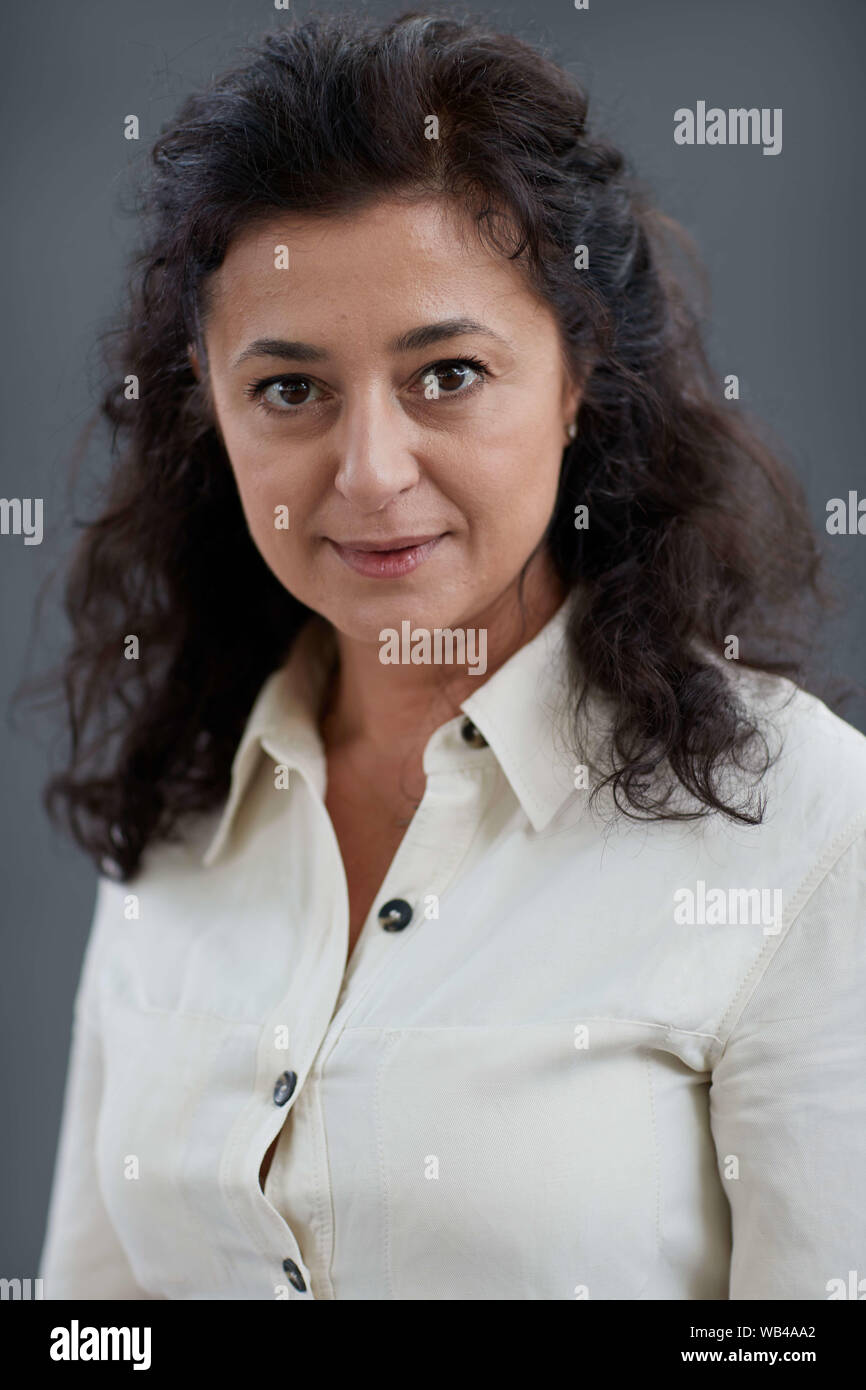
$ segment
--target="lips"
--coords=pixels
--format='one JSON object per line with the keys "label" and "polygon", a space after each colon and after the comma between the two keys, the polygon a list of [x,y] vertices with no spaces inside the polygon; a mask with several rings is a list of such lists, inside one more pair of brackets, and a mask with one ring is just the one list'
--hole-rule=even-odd
{"label": "lips", "polygon": [[406,536],[383,540],[348,540],[332,543],[346,549],[363,552],[389,552],[420,546],[440,537],[441,532],[421,535]]}
{"label": "lips", "polygon": [[429,535],[396,537],[380,540],[360,539],[349,542],[338,542],[328,537],[330,545],[341,560],[355,572],[371,578],[400,578],[414,571],[435,551],[445,537],[443,533]]}

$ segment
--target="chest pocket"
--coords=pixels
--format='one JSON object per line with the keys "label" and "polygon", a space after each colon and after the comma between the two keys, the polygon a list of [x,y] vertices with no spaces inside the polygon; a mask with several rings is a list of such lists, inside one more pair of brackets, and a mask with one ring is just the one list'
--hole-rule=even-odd
{"label": "chest pocket", "polygon": [[[381,1279],[395,1299],[552,1299],[641,1297],[656,1256],[659,1170],[645,1031],[634,1025],[603,1020],[588,1023],[588,1047],[576,1048],[575,1025],[565,1022],[518,1026],[444,1027],[346,1033],[332,1060],[345,1085],[352,1072],[374,1078],[369,1139],[374,1145],[383,1228]],[[329,1124],[329,1143],[336,1170],[349,1173],[348,1158],[335,1150],[352,1139]],[[362,1177],[355,1153],[356,1183]],[[339,1228],[341,1192],[336,1192]]]}

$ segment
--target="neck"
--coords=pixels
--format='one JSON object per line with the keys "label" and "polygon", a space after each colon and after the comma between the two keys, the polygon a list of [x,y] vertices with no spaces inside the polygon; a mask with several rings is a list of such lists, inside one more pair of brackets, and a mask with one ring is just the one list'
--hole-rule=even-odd
{"label": "neck", "polygon": [[338,671],[332,696],[321,720],[321,732],[328,752],[349,745],[362,744],[388,761],[412,751],[422,751],[431,733],[458,713],[460,704],[542,629],[566,596],[545,553],[538,553],[528,567],[523,588],[523,605],[518,602],[517,580],[486,609],[461,627],[486,631],[486,669],[474,675],[463,666],[384,664],[379,660],[379,646],[337,633]]}

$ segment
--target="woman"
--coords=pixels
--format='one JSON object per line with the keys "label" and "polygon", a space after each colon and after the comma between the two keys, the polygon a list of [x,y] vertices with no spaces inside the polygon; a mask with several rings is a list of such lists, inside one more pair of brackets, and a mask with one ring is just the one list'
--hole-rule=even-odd
{"label": "woman", "polygon": [[383,27],[349,19],[302,23],[265,39],[244,65],[189,101],[155,147],[146,236],[104,410],[119,446],[107,506],[86,531],[68,591],[76,638],[67,669],[73,759],[49,792],[101,869],[97,908],[80,984],[60,1148],[42,1267],[46,1297],[154,1299],[826,1299],[864,1256],[863,917],[866,906],[866,739],[791,680],[785,621],[799,633],[819,588],[816,542],[798,485],[746,427],[704,359],[694,319],[667,265],[662,221],[630,181],[621,156],[587,129],[585,97],[557,67],[518,41],[471,24],[409,15]]}

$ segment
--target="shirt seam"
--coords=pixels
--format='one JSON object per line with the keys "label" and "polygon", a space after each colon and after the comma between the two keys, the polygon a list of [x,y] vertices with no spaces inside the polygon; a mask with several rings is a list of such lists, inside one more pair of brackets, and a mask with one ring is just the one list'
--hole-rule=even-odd
{"label": "shirt seam", "polygon": [[383,1256],[386,1292],[387,1298],[394,1300],[394,1285],[391,1220],[384,1138],[384,1122],[382,1112],[382,1075],[390,1057],[390,1047],[398,1030],[393,1030],[394,1037],[389,1036],[376,1067],[374,1096],[375,1114],[376,1144],[380,1175],[380,1195],[382,1218]]}
{"label": "shirt seam", "polygon": [[[334,1300],[336,1296],[333,1280],[333,1268],[336,1250],[336,1213],[334,1195],[334,1187],[328,1143],[327,1126],[324,1113],[321,1084],[315,1084],[312,1098],[316,1113],[314,1140],[317,1147],[316,1164],[321,1164],[324,1171],[324,1185],[316,1192],[316,1213],[320,1231],[326,1230],[327,1234],[322,1252],[322,1266],[328,1299]],[[320,1171],[316,1177],[323,1177]]]}
{"label": "shirt seam", "polygon": [[[520,1023],[454,1024],[412,1024],[404,1026],[367,1024],[344,1027],[341,1034],[364,1032],[401,1034],[416,1031],[440,1031],[447,1032],[506,1028],[510,1031],[541,1027],[573,1027],[575,1012],[565,1018],[545,1019]],[[657,1030],[668,1036],[675,1035],[721,1041],[716,1033],[701,1030],[681,1028],[675,1025],[625,1017],[618,1015],[602,1015],[579,1012],[580,1021],[620,1023]]]}
{"label": "shirt seam", "polygon": [[[837,863],[854,843],[860,833],[866,829],[866,812],[861,812],[835,836],[812,867],[802,878],[790,901],[788,908],[789,920],[783,932],[767,938],[763,950],[753,962],[731,999],[719,1022],[717,1032],[721,1048],[711,1064],[714,1069],[724,1056],[740,1017],[764,978],[770,965],[817,890],[821,886]],[[725,1025],[730,1018],[730,1026],[725,1034]]]}
{"label": "shirt seam", "polygon": [[647,1055],[645,1062],[651,1125],[655,1174],[655,1191],[656,1195],[655,1212],[655,1232],[657,1253],[661,1254],[662,1244],[660,1213],[661,1207],[661,1170],[658,1127],[656,1119],[654,1090],[652,1074],[651,1059]]}

